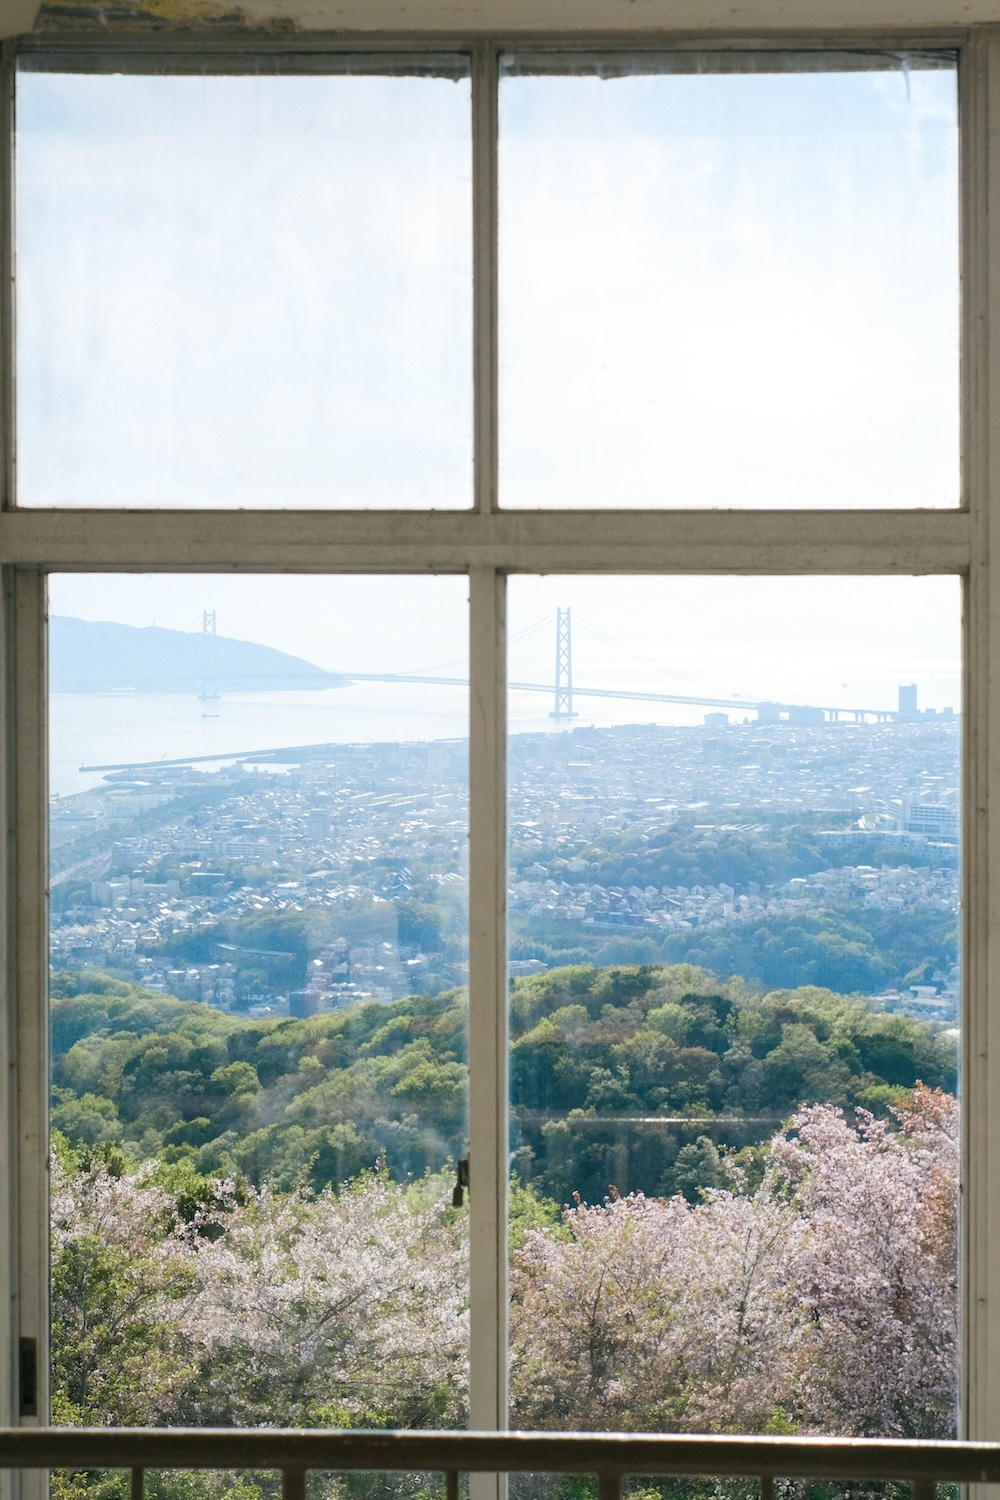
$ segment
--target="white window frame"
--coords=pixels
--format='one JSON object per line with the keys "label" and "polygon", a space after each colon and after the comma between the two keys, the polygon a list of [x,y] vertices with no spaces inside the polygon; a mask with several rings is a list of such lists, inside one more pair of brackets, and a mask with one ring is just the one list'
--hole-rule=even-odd
{"label": "white window frame", "polygon": [[[475,30],[448,35],[428,10],[424,32],[247,37],[195,31],[138,35],[130,49],[221,51],[457,50],[472,56],[475,457],[474,508],[467,512],[18,510],[15,485],[11,140],[16,47],[112,48],[116,37],[53,33],[3,44],[0,89],[0,561],[3,573],[0,649],[0,811],[4,828],[5,899],[0,910],[0,970],[5,980],[0,1063],[7,1090],[0,1121],[0,1424],[46,1422],[48,1365],[47,1018],[45,579],[48,571],[467,573],[470,579],[470,897],[471,1417],[474,1430],[503,1429],[507,1419],[507,1066],[505,748],[505,580],[509,573],[759,574],[952,574],[964,582],[963,823],[962,1280],[963,1298],[962,1437],[1000,1440],[1000,798],[989,794],[1000,782],[1000,29],[987,24],[907,34],[886,30],[778,33],[767,27],[767,0],[756,0],[754,43],[804,49],[816,46],[954,47],[959,53],[961,148],[963,505],[955,510],[773,511],[499,511],[497,492],[497,72],[499,54],[526,41],[612,48],[697,42],[718,47],[720,17],[680,3],[668,31],[582,33],[565,29],[568,0],[553,34],[482,34],[483,0]],[[19,1416],[18,1339],[38,1340],[39,1416]],[[839,0],[834,18],[842,26],[865,21],[863,0]],[[497,1499],[499,1480],[475,1476],[476,1500]],[[359,26],[363,10],[352,0],[339,8]],[[24,1476],[19,1488],[29,1494],[38,1477]]]}

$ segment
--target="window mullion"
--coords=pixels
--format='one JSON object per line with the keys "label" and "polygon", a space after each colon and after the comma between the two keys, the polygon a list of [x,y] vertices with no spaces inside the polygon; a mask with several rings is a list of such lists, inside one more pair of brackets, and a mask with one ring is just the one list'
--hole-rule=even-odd
{"label": "window mullion", "polygon": [[[506,787],[505,578],[494,566],[472,567],[470,574],[470,821],[469,917],[470,1357],[469,1425],[475,1430],[504,1429],[507,1424],[507,1240],[506,931]],[[473,50],[472,88],[474,505],[485,516],[497,510],[497,114],[498,86],[496,49],[486,42]],[[499,1476],[473,1475],[470,1480],[474,1500],[498,1500],[503,1484]]]}
{"label": "window mullion", "polygon": [[962,58],[963,410],[963,481],[971,515],[971,560],[965,608],[964,882],[963,1151],[962,1275],[963,1279],[962,1437],[994,1441],[1000,1434],[995,1397],[997,1368],[1000,1363],[1000,1273],[995,1252],[1000,1232],[1000,1122],[995,1103],[1000,1096],[1000,868],[1000,799],[989,794],[1000,782],[1000,686],[989,664],[1000,659],[1000,558],[989,547],[991,526],[1000,515],[1000,330],[995,289],[1000,282],[1000,229],[995,208],[1000,201],[1000,30],[983,27],[973,34]]}
{"label": "window mullion", "polygon": [[[507,1423],[506,1365],[507,1357],[507,1093],[505,748],[506,714],[504,622],[505,577],[493,568],[476,568],[470,575],[470,998],[469,1047],[471,1303],[470,1427],[478,1430],[503,1429]],[[498,1493],[492,1476],[473,1476],[474,1500],[487,1500]]]}
{"label": "window mullion", "polygon": [[[0,1056],[7,1089],[0,1133],[6,1167],[0,1213],[3,1249],[3,1353],[0,1392],[4,1422],[34,1426],[48,1419],[49,1357],[47,957],[47,744],[45,578],[41,569],[7,567],[3,571],[2,641],[0,645],[3,679],[0,736],[0,800],[5,829],[3,929],[0,938],[5,990]],[[9,509],[15,504],[15,340],[13,283],[14,43],[6,42],[0,62],[0,508]],[[4,1496],[39,1500],[48,1491],[44,1472],[5,1475]],[[21,1342],[33,1353],[35,1390],[28,1394],[22,1387]],[[23,1399],[33,1393],[32,1407]]]}

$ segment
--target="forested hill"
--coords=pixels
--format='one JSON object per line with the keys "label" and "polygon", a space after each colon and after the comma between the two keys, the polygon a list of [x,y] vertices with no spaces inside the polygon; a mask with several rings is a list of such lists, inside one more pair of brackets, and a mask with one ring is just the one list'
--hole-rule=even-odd
{"label": "forested hill", "polygon": [[199,632],[186,632],[154,626],[139,628],[111,622],[86,621],[70,617],[52,616],[49,622],[49,656],[51,691],[63,693],[98,693],[118,691],[199,693],[209,683],[219,692],[322,688],[340,685],[345,679],[301,659],[266,646],[221,635],[207,638]]}
{"label": "forested hill", "polygon": [[[580,965],[517,981],[512,992],[512,1083],[517,1171],[560,1202],[579,1192],[591,1202],[614,1185],[666,1194],[690,1185],[692,1170],[711,1181],[714,1145],[766,1138],[797,1103],[825,1101],[882,1112],[917,1081],[954,1091],[956,1080],[956,1036],[939,1025],[873,1011],[866,1003],[811,987],[753,995],[737,980],[720,986],[705,972],[687,965],[596,968]],[[131,1157],[186,1162],[202,1174],[238,1174],[286,1188],[304,1180],[317,1188],[349,1179],[383,1156],[396,1178],[438,1168],[467,1151],[465,992],[356,1004],[352,1009],[303,1019],[245,1019],[95,974],[56,974],[52,998],[53,1125],[75,1145],[120,1142]],[[630,1158],[621,1145],[623,1131],[652,1140]],[[716,1115],[730,1126],[703,1134]],[[649,1117],[675,1120],[668,1131]]]}

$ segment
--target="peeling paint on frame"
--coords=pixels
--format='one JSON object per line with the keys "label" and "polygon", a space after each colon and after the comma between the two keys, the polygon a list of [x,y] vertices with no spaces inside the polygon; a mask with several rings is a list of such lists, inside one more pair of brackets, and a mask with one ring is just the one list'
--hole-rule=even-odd
{"label": "peeling paint on frame", "polygon": [[[598,35],[697,32],[701,35],[828,34],[840,28],[901,31],[973,26],[1000,22],[999,0],[45,0],[39,12],[38,29],[44,33],[109,31],[250,32],[257,34],[299,32],[411,36],[427,33],[473,36],[508,35]],[[30,30],[31,19],[15,25],[7,20],[7,12],[29,16],[40,9],[36,0],[0,0],[0,37]]]}
{"label": "peeling paint on frame", "polygon": [[284,31],[298,29],[292,16],[260,16],[251,18],[243,7],[220,0],[139,0],[138,4],[123,0],[112,0],[108,3],[81,3],[77,0],[49,0],[39,8],[36,29],[42,32],[112,27],[117,25],[187,30],[221,26]]}

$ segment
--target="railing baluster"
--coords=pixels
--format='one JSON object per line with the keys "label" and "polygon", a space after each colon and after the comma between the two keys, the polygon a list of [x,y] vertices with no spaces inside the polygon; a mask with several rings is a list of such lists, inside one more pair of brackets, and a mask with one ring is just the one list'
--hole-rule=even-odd
{"label": "railing baluster", "polygon": [[760,1475],[760,1500],[773,1500],[774,1490],[774,1478],[770,1475]]}
{"label": "railing baluster", "polygon": [[458,1500],[459,1490],[459,1475],[457,1471],[447,1471],[445,1475],[445,1500]]}
{"label": "railing baluster", "polygon": [[921,1480],[914,1480],[912,1487],[912,1500],[936,1500],[936,1491],[937,1487],[935,1483],[931,1481]]}
{"label": "railing baluster", "polygon": [[282,1500],[305,1500],[305,1469],[282,1469]]}
{"label": "railing baluster", "polygon": [[622,1492],[622,1475],[618,1472],[600,1472],[598,1476],[598,1500],[621,1500]]}
{"label": "railing baluster", "polygon": [[140,1467],[132,1467],[131,1474],[130,1500],[143,1500],[144,1494],[144,1470]]}

